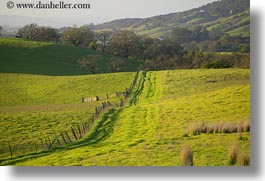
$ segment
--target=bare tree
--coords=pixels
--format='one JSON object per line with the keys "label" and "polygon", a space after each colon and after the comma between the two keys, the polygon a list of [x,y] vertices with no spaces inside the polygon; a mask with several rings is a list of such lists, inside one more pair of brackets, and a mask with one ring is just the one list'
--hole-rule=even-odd
{"label": "bare tree", "polygon": [[99,31],[101,32],[97,32],[95,35],[97,40],[100,41],[101,45],[101,51],[104,52],[105,52],[106,47],[109,42],[111,39],[111,33],[113,32],[109,31]]}

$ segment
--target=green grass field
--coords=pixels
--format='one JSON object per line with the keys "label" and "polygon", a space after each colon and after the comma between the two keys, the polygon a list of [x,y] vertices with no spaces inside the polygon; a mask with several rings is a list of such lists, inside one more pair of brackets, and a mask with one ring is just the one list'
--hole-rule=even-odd
{"label": "green grass field", "polygon": [[[78,60],[89,55],[98,55],[98,57],[90,60],[96,62],[97,66],[96,73],[110,73],[109,64],[115,57],[111,55],[107,54],[102,54],[101,52],[86,48],[82,48],[57,44],[31,41],[20,39],[0,38],[0,50],[1,54],[0,61],[0,73],[20,73],[27,74],[50,75],[86,75],[92,73],[88,70],[81,69],[78,64]],[[127,71],[135,72],[142,63],[134,60],[129,59],[121,58],[126,64]]]}
{"label": "green grass field", "polygon": [[112,94],[116,92],[121,92],[125,90],[125,87],[129,87],[133,80],[135,73],[120,73],[106,74],[92,75],[70,76],[47,76],[37,75],[15,74],[6,74],[0,73],[0,84],[1,88],[0,93],[0,106],[10,106],[44,104],[76,104],[80,103],[82,97],[93,97],[98,96],[103,99],[106,99],[106,94]]}
{"label": "green grass field", "polygon": [[[3,158],[0,162],[1,165],[54,165],[115,166],[180,166],[180,149],[185,143],[193,150],[194,166],[222,166],[228,164],[228,150],[232,144],[238,143],[242,154],[250,155],[250,132],[242,132],[239,140],[239,133],[203,133],[199,135],[192,135],[188,134],[189,126],[194,123],[203,122],[210,124],[218,124],[223,121],[236,124],[241,121],[246,121],[250,120],[250,71],[238,69],[220,69],[216,70],[183,70],[148,72],[139,77],[138,83],[129,101],[124,107],[111,109],[103,114],[91,131],[82,139],[71,144],[45,151],[12,158]],[[6,121],[6,126],[12,125],[11,120]],[[13,134],[20,131],[15,128]],[[83,114],[82,110],[79,114]],[[71,116],[66,114],[66,117]]]}
{"label": "green grass field", "polygon": [[[91,114],[95,112],[95,106],[99,106],[104,101],[109,101],[113,103],[118,103],[121,97],[115,97],[107,99],[106,93],[107,94],[111,95],[116,92],[122,92],[129,87],[133,80],[135,73],[126,73],[103,74],[95,75],[69,76],[48,76],[34,75],[12,74],[0,74],[0,84],[1,88],[0,93],[1,100],[0,109],[0,142],[5,145],[9,143],[13,145],[21,144],[25,144],[29,142],[40,142],[40,138],[49,137],[54,137],[54,132],[57,134],[64,131],[69,131],[71,126],[75,126],[84,122],[86,122],[91,118]],[[97,95],[99,98],[99,102],[81,103],[81,97],[94,97]]]}

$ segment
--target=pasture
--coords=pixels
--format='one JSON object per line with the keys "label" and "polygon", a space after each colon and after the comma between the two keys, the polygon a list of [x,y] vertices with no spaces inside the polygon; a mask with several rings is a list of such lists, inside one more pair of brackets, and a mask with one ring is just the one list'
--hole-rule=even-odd
{"label": "pasture", "polygon": [[[76,127],[91,119],[91,115],[95,112],[95,107],[101,106],[103,102],[107,102],[108,101],[114,104],[119,103],[121,96],[109,97],[108,99],[106,94],[111,95],[117,92],[124,92],[126,86],[128,89],[133,80],[135,73],[116,73],[114,74],[86,75],[80,76],[48,76],[34,75],[12,74],[0,74],[0,81],[1,89],[0,94],[1,98],[0,111],[0,141],[2,145],[6,149],[8,143],[14,146],[20,144],[35,143],[40,144],[40,139],[53,139],[55,134],[59,134],[62,132],[69,131],[71,127]],[[99,96],[99,100],[86,103],[81,102],[81,97],[94,97]]]}
{"label": "pasture", "polygon": [[[1,165],[53,165],[112,166],[182,166],[182,160],[181,156],[183,145],[187,145],[193,152],[193,166],[221,166],[230,165],[229,151],[233,145],[238,145],[239,154],[249,159],[250,155],[250,133],[248,129],[241,129],[237,126],[237,131],[224,131],[224,127],[218,131],[208,131],[197,134],[191,134],[190,129],[193,125],[202,123],[207,125],[207,129],[212,125],[217,127],[221,125],[241,125],[250,121],[250,71],[246,69],[230,69],[208,70],[202,70],[183,70],[161,71],[142,73],[138,80],[138,83],[126,105],[121,108],[113,108],[104,113],[97,121],[91,130],[84,138],[71,144],[52,149],[47,151],[10,158],[5,158],[0,161]],[[238,161],[234,165],[241,165],[242,163]],[[10,125],[10,120],[5,123]]]}
{"label": "pasture", "polygon": [[110,73],[109,67],[110,63],[118,59],[123,61],[126,65],[126,71],[130,72],[135,72],[142,63],[131,59],[122,58],[107,54],[87,48],[83,48],[72,46],[63,45],[52,43],[31,41],[22,39],[10,38],[0,38],[0,50],[1,54],[0,61],[0,73],[21,73],[25,74],[48,75],[84,75],[91,74],[91,71],[80,67],[78,61],[83,58],[90,55],[89,61],[96,63],[96,74],[103,73]]}

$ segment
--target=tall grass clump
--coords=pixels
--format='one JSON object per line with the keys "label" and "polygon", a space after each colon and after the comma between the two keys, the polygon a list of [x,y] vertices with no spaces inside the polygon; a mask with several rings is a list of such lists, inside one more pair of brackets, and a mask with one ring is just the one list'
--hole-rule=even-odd
{"label": "tall grass clump", "polygon": [[207,125],[206,128],[207,131],[205,131],[209,134],[217,133],[218,132],[218,128],[216,124],[213,124],[211,123]]}
{"label": "tall grass clump", "polygon": [[244,123],[244,132],[250,132],[250,120],[246,120]]}
{"label": "tall grass clump", "polygon": [[242,166],[249,166],[250,164],[250,159],[249,155],[248,155],[244,153],[240,153],[238,157],[238,164]]}
{"label": "tall grass clump", "polygon": [[219,123],[210,123],[198,122],[191,123],[188,128],[188,131],[190,135],[199,135],[202,133],[214,134],[215,133],[236,133],[249,132],[250,130],[250,121],[240,122],[237,123],[237,124],[230,122],[226,122],[222,121]]}
{"label": "tall grass clump", "polygon": [[193,166],[193,153],[189,146],[185,144],[185,145],[182,146],[180,154],[181,164],[183,166]]}
{"label": "tall grass clump", "polygon": [[192,135],[200,135],[200,133],[206,133],[207,129],[207,128],[204,122],[195,122],[191,124],[190,125],[188,129],[188,132]]}
{"label": "tall grass clump", "polygon": [[233,123],[229,122],[221,122],[218,127],[219,127],[219,133],[236,133],[237,131],[237,125]]}
{"label": "tall grass clump", "polygon": [[228,165],[235,165],[237,163],[239,156],[240,152],[240,148],[238,143],[234,143],[229,147],[228,152]]}

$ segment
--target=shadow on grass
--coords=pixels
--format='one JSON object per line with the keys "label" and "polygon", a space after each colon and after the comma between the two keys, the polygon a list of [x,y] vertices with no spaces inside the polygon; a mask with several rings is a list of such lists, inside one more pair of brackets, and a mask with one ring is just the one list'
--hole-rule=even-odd
{"label": "shadow on grass", "polygon": [[110,137],[114,130],[113,127],[117,119],[117,117],[121,109],[118,109],[112,108],[102,115],[95,125],[94,127],[88,135],[82,139],[74,142],[70,144],[62,146],[63,147],[57,147],[47,150],[36,153],[32,153],[25,155],[18,156],[0,160],[0,165],[12,165],[21,162],[27,161],[27,160],[41,157],[46,156],[52,154],[56,151],[57,152],[70,150],[81,147],[86,146],[90,146],[95,145],[102,141],[106,140],[109,136]]}
{"label": "shadow on grass", "polygon": [[136,90],[132,95],[132,97],[130,101],[130,106],[132,105],[136,105],[136,103],[144,88],[145,80],[146,76],[146,72],[144,72],[146,71],[142,72],[141,78],[137,88]]}
{"label": "shadow on grass", "polygon": [[[98,62],[96,74],[111,73],[108,68],[112,58],[115,58],[115,56],[105,53],[91,49],[65,45],[49,43],[40,42],[36,42],[28,40],[20,39],[13,39],[5,38],[8,44],[6,44],[0,41],[0,50],[1,54],[0,69],[0,73],[32,74],[37,75],[60,76],[87,75],[92,73],[86,70],[79,67],[77,62],[79,59],[88,55],[99,55],[100,58],[92,58],[92,60]],[[122,58],[126,63],[127,70],[123,72],[135,72],[140,65],[143,63],[132,59]]]}

